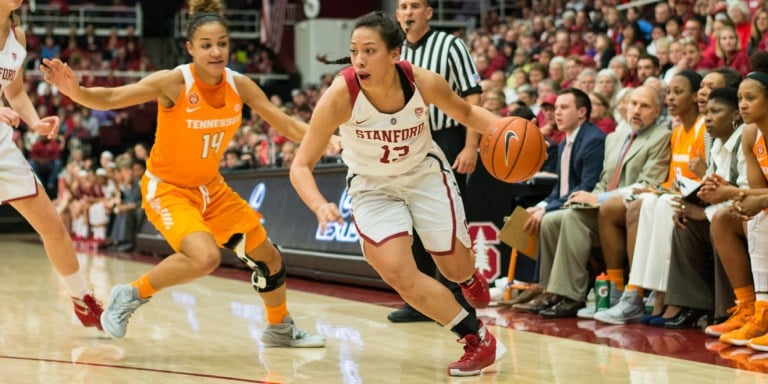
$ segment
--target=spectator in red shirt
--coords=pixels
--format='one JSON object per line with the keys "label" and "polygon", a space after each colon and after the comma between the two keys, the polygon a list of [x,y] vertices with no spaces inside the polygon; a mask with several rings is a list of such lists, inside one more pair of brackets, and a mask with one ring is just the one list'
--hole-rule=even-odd
{"label": "spectator in red shirt", "polygon": [[750,15],[749,8],[745,2],[741,0],[737,0],[729,3],[728,10],[728,15],[735,25],[735,29],[741,43],[740,47],[742,51],[746,51],[751,33]]}
{"label": "spectator in red shirt", "polygon": [[729,25],[722,27],[719,32],[716,44],[717,50],[716,50],[718,58],[717,67],[729,67],[739,72],[744,78],[751,70],[750,60],[745,51],[740,48],[741,44],[736,29]]}

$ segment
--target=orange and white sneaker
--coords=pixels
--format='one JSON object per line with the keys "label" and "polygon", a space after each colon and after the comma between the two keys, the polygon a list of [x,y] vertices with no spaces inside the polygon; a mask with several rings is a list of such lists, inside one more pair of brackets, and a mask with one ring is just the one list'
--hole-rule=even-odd
{"label": "orange and white sneaker", "polygon": [[751,339],[762,336],[768,333],[768,302],[759,301],[755,303],[755,312],[753,317],[740,328],[730,332],[722,334],[720,337],[720,341],[727,344],[741,346],[745,346]]}
{"label": "orange and white sneaker", "polygon": [[87,293],[81,298],[72,297],[75,313],[78,318],[85,327],[95,327],[102,331],[100,319],[103,309],[101,303],[95,299],[91,293]]}
{"label": "orange and white sneaker", "polygon": [[754,314],[755,307],[754,302],[746,303],[737,302],[737,305],[729,309],[730,317],[723,323],[708,326],[705,330],[705,334],[715,337],[719,337],[723,334],[731,332],[740,328],[748,322]]}

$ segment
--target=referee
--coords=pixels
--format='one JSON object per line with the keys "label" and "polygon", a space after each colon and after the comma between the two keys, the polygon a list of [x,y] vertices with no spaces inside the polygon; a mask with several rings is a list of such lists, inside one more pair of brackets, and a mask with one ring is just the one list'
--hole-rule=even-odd
{"label": "referee", "polygon": [[[467,47],[462,40],[450,34],[430,29],[429,22],[433,15],[433,9],[427,0],[398,0],[397,18],[406,35],[401,54],[401,59],[406,60],[417,66],[427,69],[443,76],[455,92],[471,104],[479,105],[482,91],[477,70]],[[464,194],[467,175],[475,170],[478,156],[477,151],[480,134],[467,129],[431,104],[429,112],[433,140],[439,145],[452,165],[460,191]],[[431,255],[425,251],[418,234],[414,233],[413,253],[420,271],[434,277],[437,270]],[[402,308],[389,314],[388,319],[395,322],[430,321],[432,320],[406,304]],[[440,280],[449,287],[461,304],[469,311],[475,311],[466,301],[457,285],[440,276]]]}

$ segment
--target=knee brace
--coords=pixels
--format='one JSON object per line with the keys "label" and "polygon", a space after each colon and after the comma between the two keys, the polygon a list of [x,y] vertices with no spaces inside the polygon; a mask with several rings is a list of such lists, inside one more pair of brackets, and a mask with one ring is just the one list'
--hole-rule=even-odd
{"label": "knee brace", "polygon": [[269,292],[278,288],[284,284],[286,273],[284,263],[281,263],[281,267],[279,271],[271,276],[269,269],[265,263],[249,258],[245,252],[245,235],[239,233],[232,236],[224,245],[224,247],[232,249],[236,254],[239,260],[245,264],[254,271],[252,275],[251,281],[254,288],[257,292]]}
{"label": "knee brace", "polygon": [[262,262],[255,262],[254,272],[253,272],[251,281],[254,288],[257,292],[269,292],[278,288],[284,284],[286,275],[285,265],[281,263],[281,267],[279,271],[273,275],[269,275],[269,270],[266,264]]}

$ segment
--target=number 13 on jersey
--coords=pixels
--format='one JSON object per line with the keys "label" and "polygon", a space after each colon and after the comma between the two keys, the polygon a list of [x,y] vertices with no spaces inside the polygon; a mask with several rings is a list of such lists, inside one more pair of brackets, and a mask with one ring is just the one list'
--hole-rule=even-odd
{"label": "number 13 on jersey", "polygon": [[202,136],[203,144],[202,153],[201,158],[204,159],[208,158],[210,149],[213,149],[213,154],[215,155],[219,153],[221,147],[225,132],[223,131],[219,131],[221,132],[207,133]]}

